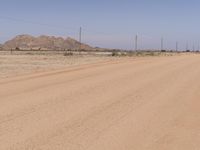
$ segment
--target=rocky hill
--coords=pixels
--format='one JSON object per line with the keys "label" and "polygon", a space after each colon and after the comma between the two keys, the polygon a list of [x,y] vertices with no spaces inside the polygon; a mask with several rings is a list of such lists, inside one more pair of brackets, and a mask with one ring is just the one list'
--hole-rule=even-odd
{"label": "rocky hill", "polygon": [[[23,49],[29,50],[33,49],[34,50],[66,50],[68,49],[75,50],[80,48],[80,43],[77,41],[69,37],[65,39],[61,37],[47,36],[43,35],[38,37],[36,37],[29,35],[21,35],[17,36],[11,40],[8,41],[3,44],[4,49],[20,49],[25,50]],[[84,49],[89,50],[93,49],[92,47],[86,44],[81,44],[81,49]]]}

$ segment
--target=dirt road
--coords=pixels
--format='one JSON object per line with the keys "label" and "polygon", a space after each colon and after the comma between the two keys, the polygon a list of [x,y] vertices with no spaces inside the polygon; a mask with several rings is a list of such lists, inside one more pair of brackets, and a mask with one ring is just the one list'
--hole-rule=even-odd
{"label": "dirt road", "polygon": [[5,79],[0,80],[0,150],[200,150],[200,144],[200,55],[190,55],[133,59],[110,61],[70,68],[64,70],[34,74]]}

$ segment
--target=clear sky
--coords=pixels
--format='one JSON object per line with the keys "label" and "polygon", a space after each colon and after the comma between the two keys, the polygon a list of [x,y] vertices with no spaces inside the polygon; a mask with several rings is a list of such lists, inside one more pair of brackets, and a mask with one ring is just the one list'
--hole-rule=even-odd
{"label": "clear sky", "polygon": [[138,33],[139,41],[139,48],[144,49],[148,48],[155,49],[160,49],[160,38],[164,37],[164,47],[168,49],[174,49],[176,41],[179,41],[179,49],[185,49],[187,41],[191,49],[194,45],[197,50],[200,39],[200,0],[97,0],[19,0],[0,0],[0,41],[1,43],[19,34],[29,34],[37,36],[40,35],[51,35],[67,37],[69,36],[78,39],[78,33],[80,25],[83,29],[83,42],[90,44],[93,46],[113,48],[134,49],[134,36]]}

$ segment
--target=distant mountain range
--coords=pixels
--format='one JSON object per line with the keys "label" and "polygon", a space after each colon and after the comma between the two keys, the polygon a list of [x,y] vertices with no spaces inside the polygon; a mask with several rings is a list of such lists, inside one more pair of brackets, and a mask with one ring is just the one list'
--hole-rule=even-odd
{"label": "distant mountain range", "polygon": [[[8,41],[1,45],[0,46],[1,47],[4,49],[12,49],[31,50],[66,50],[70,49],[72,50],[76,50],[80,48],[80,43],[74,39],[73,39],[69,37],[65,39],[61,37],[49,36],[44,35],[37,37],[36,37],[29,35],[19,35],[14,38]],[[81,43],[81,49],[91,50],[94,49],[94,48],[86,44]]]}

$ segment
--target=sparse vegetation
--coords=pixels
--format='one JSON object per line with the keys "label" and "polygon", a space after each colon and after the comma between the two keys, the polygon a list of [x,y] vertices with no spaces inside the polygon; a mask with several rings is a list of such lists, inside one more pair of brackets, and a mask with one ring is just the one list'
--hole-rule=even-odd
{"label": "sparse vegetation", "polygon": [[67,52],[66,53],[65,51],[64,56],[73,56],[73,52],[69,51]]}
{"label": "sparse vegetation", "polygon": [[162,51],[113,51],[112,54],[113,57],[118,56],[116,57],[121,57],[125,56],[130,57],[135,57],[133,56],[138,57],[153,56],[168,56],[172,55],[172,53],[165,51],[160,52]]}
{"label": "sparse vegetation", "polygon": [[15,50],[20,50],[20,48],[18,47],[16,47]]}
{"label": "sparse vegetation", "polygon": [[120,56],[118,52],[114,51],[112,53],[113,58],[115,56]]}

